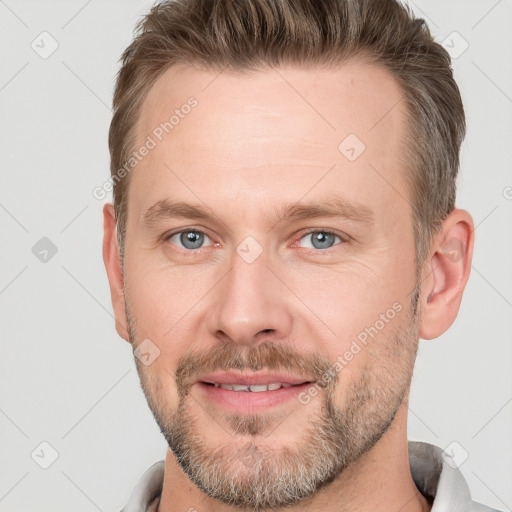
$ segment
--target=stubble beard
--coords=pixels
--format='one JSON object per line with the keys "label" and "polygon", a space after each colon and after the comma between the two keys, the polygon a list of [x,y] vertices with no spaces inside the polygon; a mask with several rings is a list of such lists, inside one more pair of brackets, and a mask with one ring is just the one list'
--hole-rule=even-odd
{"label": "stubble beard", "polygon": [[[143,391],[157,423],[179,465],[192,482],[208,496],[238,509],[260,511],[295,505],[309,498],[338,478],[344,470],[368,452],[389,429],[409,389],[418,345],[417,327],[419,320],[418,302],[419,293],[414,292],[406,323],[388,339],[371,340],[363,350],[369,351],[366,365],[357,379],[338,390],[338,375],[307,405],[297,405],[305,409],[294,409],[290,416],[297,418],[294,423],[287,423],[295,437],[287,446],[275,446],[271,436],[287,418],[278,412],[261,415],[235,414],[223,415],[220,420],[228,438],[224,444],[212,446],[208,441],[208,423],[213,421],[207,410],[189,392],[191,387],[184,384],[185,376],[209,364],[215,369],[253,369],[286,367],[296,372],[306,366],[319,374],[333,365],[324,359],[306,360],[295,357],[277,344],[269,343],[255,346],[242,353],[235,344],[219,347],[212,359],[211,351],[201,359],[200,365],[193,357],[180,360],[176,373],[179,401],[178,409],[174,411],[167,405],[160,381],[135,358]],[[126,306],[131,343],[135,346],[134,320]],[[341,407],[335,404],[336,391],[345,398]],[[299,432],[297,421],[305,422],[304,428]],[[203,410],[200,419],[196,413],[201,406]]]}

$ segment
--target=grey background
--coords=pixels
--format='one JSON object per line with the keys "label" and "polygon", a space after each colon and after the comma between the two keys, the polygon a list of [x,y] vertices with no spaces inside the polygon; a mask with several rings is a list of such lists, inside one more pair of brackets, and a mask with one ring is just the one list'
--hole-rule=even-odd
{"label": "grey background", "polygon": [[[153,462],[164,458],[166,445],[157,428],[140,389],[130,347],[115,333],[107,280],[101,256],[102,202],[94,199],[91,191],[108,177],[107,131],[111,116],[110,103],[118,59],[131,38],[133,25],[152,3],[147,1],[54,1],[0,0],[0,173],[0,218],[2,237],[0,268],[1,353],[0,369],[0,511],[114,511],[123,506],[139,477]],[[469,456],[460,466],[475,499],[502,510],[512,510],[512,375],[511,368],[512,250],[512,180],[511,171],[512,117],[511,0],[445,1],[408,2],[427,21],[439,41],[448,40],[456,53],[469,46],[453,63],[467,111],[468,133],[463,149],[457,206],[470,210],[477,226],[473,270],[455,326],[437,340],[421,342],[412,388],[409,421],[409,439],[427,441],[445,448],[453,442],[456,457]],[[45,236],[57,247],[57,254],[48,253],[44,263],[33,253],[33,246]],[[52,41],[40,33],[47,30],[59,48],[45,60],[31,47],[32,41],[49,51]],[[52,449],[40,443],[48,442],[59,456],[47,470],[39,466],[51,462]]]}

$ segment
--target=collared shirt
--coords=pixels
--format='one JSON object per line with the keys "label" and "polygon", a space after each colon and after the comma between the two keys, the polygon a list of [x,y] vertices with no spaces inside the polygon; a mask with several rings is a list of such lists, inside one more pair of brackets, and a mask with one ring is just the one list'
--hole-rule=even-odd
{"label": "collared shirt", "polygon": [[[500,512],[481,504],[473,501],[467,484],[460,470],[453,459],[446,454],[441,448],[424,442],[408,441],[408,448],[411,473],[416,486],[429,502],[434,503],[430,512]],[[132,493],[126,505],[118,512],[157,512],[163,485],[165,464],[163,460],[154,464],[143,474]]]}

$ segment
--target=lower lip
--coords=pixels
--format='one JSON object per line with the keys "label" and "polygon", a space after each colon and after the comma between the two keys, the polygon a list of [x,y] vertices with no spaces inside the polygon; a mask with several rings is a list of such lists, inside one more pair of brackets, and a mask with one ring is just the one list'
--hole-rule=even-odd
{"label": "lower lip", "polygon": [[225,409],[237,412],[260,412],[293,400],[299,401],[299,394],[307,390],[314,383],[306,383],[276,390],[258,392],[244,391],[235,391],[225,389],[201,382],[197,383],[199,388],[209,401],[216,403]]}

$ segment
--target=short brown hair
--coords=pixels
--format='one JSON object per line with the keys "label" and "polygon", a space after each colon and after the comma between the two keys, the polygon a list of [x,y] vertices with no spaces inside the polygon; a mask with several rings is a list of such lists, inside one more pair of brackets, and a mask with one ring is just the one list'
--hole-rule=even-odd
{"label": "short brown hair", "polygon": [[[395,0],[169,0],[157,3],[137,25],[135,38],[122,55],[122,65],[117,78],[113,102],[114,113],[110,128],[109,139],[112,178],[123,167],[133,146],[142,102],[157,79],[171,66],[177,63],[190,63],[214,70],[229,68],[241,71],[282,65],[339,65],[351,58],[360,56],[389,71],[398,82],[405,99],[408,123],[403,159],[411,171],[405,173],[412,205],[417,264],[422,263],[428,254],[432,237],[455,205],[456,184],[460,146],[465,134],[465,117],[460,93],[452,73],[450,56],[442,46],[435,42],[424,20],[416,18],[408,7]],[[129,176],[114,182],[114,201],[120,251],[123,260],[126,225]]]}

